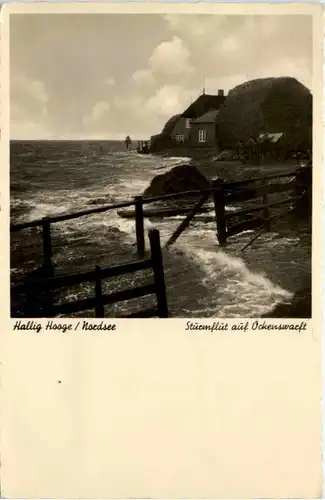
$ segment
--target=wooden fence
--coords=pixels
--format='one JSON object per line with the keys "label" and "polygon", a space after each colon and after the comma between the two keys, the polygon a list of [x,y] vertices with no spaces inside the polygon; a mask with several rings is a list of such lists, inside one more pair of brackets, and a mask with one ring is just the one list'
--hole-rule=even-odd
{"label": "wooden fence", "polygon": [[[181,225],[167,242],[167,246],[174,242],[200,210],[203,205],[212,195],[214,201],[218,240],[221,245],[225,243],[228,237],[246,230],[259,226],[260,222],[270,227],[269,217],[271,208],[291,203],[296,203],[297,210],[305,208],[305,204],[300,202],[303,197],[306,186],[311,186],[312,176],[312,168],[308,166],[299,168],[283,173],[257,177],[239,181],[226,182],[221,179],[213,181],[211,187],[203,190],[192,190],[155,197],[145,198],[138,196],[130,201],[110,205],[106,205],[68,214],[64,214],[11,225],[9,231],[14,232],[33,227],[42,226],[44,268],[48,269],[48,276],[53,276],[52,255],[51,225],[57,223],[107,211],[134,206],[135,213],[136,240],[138,256],[143,257],[145,253],[144,219],[143,206],[157,201],[166,201],[192,197],[200,200],[192,207]],[[263,198],[260,206],[230,213],[226,211],[226,206],[231,203],[250,200],[259,197]],[[255,213],[260,212],[263,216],[256,217],[250,221],[244,222],[237,226],[233,225],[228,229],[230,219],[235,216]],[[280,202],[268,203],[269,194],[283,192],[294,191],[296,195]],[[288,181],[268,184],[270,181],[284,179],[294,178],[292,182]]]}
{"label": "wooden fence", "polygon": [[[87,310],[94,309],[96,318],[103,318],[105,314],[104,309],[106,305],[141,297],[152,294],[156,295],[157,306],[131,314],[126,317],[138,317],[145,318],[157,316],[163,318],[168,318],[168,309],[159,231],[153,228],[149,232],[149,238],[152,256],[148,259],[102,269],[97,266],[94,271],[80,273],[34,280],[32,284],[28,283],[19,284],[12,287],[11,292],[15,294],[24,294],[32,285],[33,293],[43,294],[42,317],[54,317],[60,314],[70,314]],[[113,277],[144,270],[151,268],[153,272],[153,284],[135,287],[108,294],[103,294],[103,280]],[[53,297],[53,292],[60,289],[90,282],[94,283],[94,297],[55,304]]]}
{"label": "wooden fence", "polygon": [[[271,209],[289,205],[298,212],[309,210],[308,203],[312,201],[306,196],[307,191],[311,189],[311,167],[301,167],[293,171],[285,173],[253,178],[244,181],[228,182],[226,183],[221,180],[214,181],[214,200],[217,225],[217,236],[220,245],[225,244],[228,237],[238,234],[249,229],[262,228],[268,231],[271,229],[272,220],[276,219],[280,214],[271,214]],[[261,202],[255,206],[238,210],[226,211],[227,205],[239,202],[244,202],[251,201],[255,202],[260,198]],[[269,200],[270,194],[287,193],[287,196],[283,199],[271,202]],[[236,218],[244,219],[239,222],[231,223]],[[270,182],[281,178],[282,182]],[[289,209],[286,209],[283,214],[287,213]]]}
{"label": "wooden fence", "polygon": [[[284,173],[257,177],[239,181],[227,182],[221,179],[214,180],[210,189],[199,192],[201,197],[169,239],[165,246],[173,244],[199,212],[201,208],[212,194],[213,199],[218,242],[221,246],[225,244],[228,237],[233,236],[249,229],[263,228],[268,231],[271,227],[272,221],[277,218],[280,214],[272,214],[271,209],[287,205],[294,206],[295,211],[302,213],[306,211],[311,200],[306,197],[306,192],[311,189],[312,177],[311,167],[300,167],[295,170]],[[247,208],[227,211],[227,205],[249,201],[255,203],[260,197],[261,201],[256,205]],[[293,193],[284,199],[270,202],[268,197],[272,194],[285,193]],[[287,208],[283,214],[288,213]],[[274,179],[280,181],[275,183]]]}
{"label": "wooden fence", "polygon": [[[311,192],[312,174],[311,166],[297,168],[285,173],[257,177],[239,181],[226,182],[221,179],[214,180],[209,188],[202,190],[193,190],[148,198],[137,196],[132,201],[98,207],[72,213],[53,216],[24,223],[14,224],[10,227],[11,233],[34,227],[41,226],[42,230],[43,250],[43,268],[49,283],[53,285],[60,283],[69,285],[69,278],[74,283],[83,278],[87,281],[96,281],[96,297],[75,305],[57,306],[62,309],[54,309],[51,304],[51,311],[57,314],[61,311],[72,312],[81,307],[95,307],[97,314],[102,314],[104,305],[119,300],[126,300],[132,296],[131,291],[117,292],[121,294],[112,297],[102,296],[100,281],[104,278],[126,272],[130,272],[152,265],[154,272],[156,283],[162,283],[156,289],[159,316],[165,317],[167,313],[167,306],[165,302],[164,282],[159,233],[150,232],[151,260],[101,270],[97,268],[96,272],[91,274],[87,273],[73,277],[55,278],[52,260],[52,248],[51,225],[56,223],[113,210],[134,206],[135,210],[135,220],[137,253],[140,258],[145,257],[145,242],[143,205],[159,201],[173,200],[192,197],[196,203],[190,208],[188,214],[167,242],[166,246],[172,245],[200,211],[209,198],[213,197],[218,245],[224,245],[229,237],[249,229],[262,228],[269,230],[273,219],[279,216],[270,214],[273,208],[289,205],[294,206],[297,212],[304,212],[312,200],[305,198],[306,191]],[[262,201],[256,206],[232,211],[226,211],[227,205],[259,199]],[[269,198],[270,194],[291,192],[290,196],[278,201],[270,202]],[[134,293],[152,293],[154,288],[147,288]],[[159,249],[155,247],[155,238],[159,240]],[[142,296],[133,295],[133,298]]]}
{"label": "wooden fence", "polygon": [[213,189],[209,188],[202,191],[196,190],[192,190],[155,197],[145,198],[141,196],[137,196],[132,200],[125,202],[115,204],[105,205],[98,207],[66,214],[62,214],[58,215],[10,225],[10,232],[16,232],[35,227],[42,227],[43,257],[44,267],[48,269],[49,276],[53,276],[52,253],[52,244],[51,225],[66,221],[122,208],[135,206],[135,220],[136,236],[137,252],[139,257],[143,257],[145,253],[144,216],[143,211],[143,205],[152,203],[157,201],[161,201],[184,198],[183,196],[196,198],[204,193],[211,194]]}

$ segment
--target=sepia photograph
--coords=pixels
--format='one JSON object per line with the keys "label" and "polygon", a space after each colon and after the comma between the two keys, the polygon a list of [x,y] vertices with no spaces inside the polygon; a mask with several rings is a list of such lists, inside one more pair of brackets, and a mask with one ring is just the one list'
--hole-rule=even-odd
{"label": "sepia photograph", "polygon": [[269,318],[311,318],[311,278],[313,131],[313,24],[311,15],[281,15],[275,14],[240,14],[106,13],[10,14],[10,250],[11,318],[56,317]]}
{"label": "sepia photograph", "polygon": [[1,494],[4,498],[195,499],[322,498],[322,466],[322,226],[324,31],[324,7],[313,3],[100,2],[15,2],[3,6],[0,13],[1,103],[1,219],[4,242],[0,262],[2,328],[1,371]]}

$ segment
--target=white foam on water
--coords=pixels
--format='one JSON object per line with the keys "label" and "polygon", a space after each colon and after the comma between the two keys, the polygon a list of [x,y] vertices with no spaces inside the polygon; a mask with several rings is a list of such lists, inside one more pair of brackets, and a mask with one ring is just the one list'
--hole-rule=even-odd
{"label": "white foam on water", "polygon": [[33,201],[32,208],[27,216],[23,216],[21,220],[33,220],[67,213],[75,207],[73,202],[57,205],[41,201],[37,202]]}
{"label": "white foam on water", "polygon": [[176,162],[180,162],[179,163],[183,162],[187,161],[185,162],[191,161],[191,157],[178,157],[174,156],[176,157],[171,156],[170,158],[169,156],[169,160]]}
{"label": "white foam on water", "polygon": [[241,208],[240,206],[236,206],[226,205],[225,207],[225,211],[228,212],[233,212],[237,210],[240,210]]}
{"label": "white foam on water", "polygon": [[278,233],[265,233],[264,238],[264,242],[270,247],[275,248],[279,246],[283,247],[283,245],[290,246],[298,244],[300,242],[300,238],[298,237],[285,237],[283,236],[279,237]]}
{"label": "white foam on water", "polygon": [[152,175],[160,175],[165,173],[177,166],[188,163],[192,159],[188,157],[173,157],[161,158],[157,159],[157,157],[155,157],[156,161],[159,164],[153,164],[150,173]]}
{"label": "white foam on water", "polygon": [[201,232],[196,231],[196,236],[188,234],[186,238],[179,239],[178,244],[179,248],[198,264],[205,274],[203,282],[215,299],[216,306],[215,315],[233,317],[251,317],[258,316],[269,311],[282,300],[288,300],[292,297],[291,293],[274,284],[271,280],[261,273],[255,272],[249,269],[243,259],[230,255],[225,251],[220,249],[217,244],[215,235],[210,231]]}
{"label": "white foam on water", "polygon": [[[203,315],[233,317],[255,317],[267,312],[280,301],[290,299],[292,294],[276,285],[263,274],[249,269],[242,258],[232,255],[218,247],[216,237],[216,229],[214,220],[208,223],[194,219],[189,227],[180,236],[175,244],[164,252],[181,252],[200,269],[204,284],[208,291],[208,300],[198,304],[196,311],[189,311],[187,315],[198,316]],[[165,173],[175,166],[191,161],[186,157],[158,157],[150,155],[130,155],[130,152],[116,152],[120,161],[107,160],[102,156],[99,163],[97,156],[93,165],[114,167],[101,183],[99,176],[98,183],[76,189],[60,189],[51,194],[47,192],[28,198],[27,202],[30,209],[20,220],[31,220],[43,217],[98,207],[102,204],[126,201],[143,192],[148,186],[155,175]],[[123,240],[131,245],[135,245],[135,219],[126,219],[119,216],[116,210],[110,211],[77,219],[54,225],[55,229],[66,234],[81,231],[82,235],[91,239],[94,227],[117,228],[122,234]],[[160,229],[162,247],[185,216],[181,215],[166,219],[152,221],[146,218],[144,222],[147,248],[149,248],[148,231],[152,226]],[[268,246],[289,245],[299,243],[299,238],[278,239],[269,233],[262,243]],[[241,233],[240,239],[234,239],[234,247],[244,246],[253,230]],[[227,206],[227,211],[231,212],[241,207]],[[213,206],[206,215],[214,215]],[[96,170],[92,176],[96,180]],[[107,232],[98,231],[99,235]]]}
{"label": "white foam on water", "polygon": [[[125,242],[130,244],[134,244],[136,240],[136,236],[135,219],[133,218],[125,218],[121,217],[114,211],[112,211],[109,219],[105,225],[116,228],[122,233],[123,233],[125,238]],[[145,218],[144,221],[144,225],[145,237],[149,243],[148,234],[150,228],[156,227],[156,224],[153,224],[150,220]]]}

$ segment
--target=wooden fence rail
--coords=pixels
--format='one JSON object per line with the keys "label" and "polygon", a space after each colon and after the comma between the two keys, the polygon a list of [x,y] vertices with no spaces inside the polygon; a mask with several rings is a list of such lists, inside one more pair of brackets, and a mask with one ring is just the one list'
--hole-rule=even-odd
{"label": "wooden fence rail", "polygon": [[[96,318],[104,318],[106,305],[154,294],[156,298],[156,306],[130,314],[131,318],[157,316],[163,318],[168,317],[168,308],[159,230],[149,230],[150,251],[151,256],[145,260],[145,241],[143,205],[157,201],[193,197],[194,206],[188,210],[186,217],[167,242],[167,246],[172,245],[189,225],[197,213],[203,210],[203,205],[212,196],[215,214],[217,239],[220,245],[224,245],[228,238],[248,229],[262,228],[269,231],[271,222],[279,215],[271,215],[271,209],[289,204],[295,207],[296,213],[302,213],[311,207],[311,197],[312,167],[308,166],[284,173],[251,178],[239,181],[226,182],[221,179],[214,180],[209,188],[202,190],[193,190],[150,198],[136,197],[132,201],[98,207],[73,213],[54,216],[23,223],[11,225],[10,230],[14,232],[38,226],[42,227],[43,255],[43,275],[45,279],[32,281],[33,283],[15,285],[11,288],[12,294],[25,293],[27,288],[40,291],[44,297],[42,313],[45,317],[52,317],[62,314],[69,314],[94,309]],[[117,266],[102,269],[97,266],[94,271],[55,277],[52,259],[52,245],[51,224],[61,222],[134,205],[137,252],[141,260]],[[107,294],[103,293],[103,280],[128,273],[132,273],[149,268],[153,270],[153,283]],[[94,283],[94,296],[63,303],[54,303],[54,291],[62,288],[87,283]],[[254,206],[247,208],[240,208],[231,212],[226,210],[227,204],[254,200]],[[277,201],[270,201],[270,194],[288,193],[287,198]],[[256,200],[260,198],[261,202],[256,205]]]}
{"label": "wooden fence rail", "polygon": [[[229,237],[249,229],[253,229],[262,227],[269,232],[271,224],[275,217],[270,215],[270,209],[289,204],[293,204],[298,205],[304,196],[304,189],[306,189],[306,185],[311,184],[311,167],[301,167],[293,171],[284,173],[252,178],[240,181],[230,182],[226,182],[221,179],[214,180],[206,199],[212,194],[213,196],[217,229],[217,238],[220,245],[224,245]],[[167,246],[171,245],[180,235],[194,218],[199,211],[205,199],[203,194],[201,200],[194,206],[189,214],[175,231],[167,243]],[[261,197],[262,203],[253,207],[226,212],[226,206],[232,203],[243,201],[251,201]],[[290,196],[285,199],[273,202],[269,202],[269,194],[292,192],[296,196]],[[251,215],[249,219],[235,223],[229,225],[229,222],[236,217],[242,217],[245,215]],[[269,183],[269,181],[288,178],[287,182]],[[259,216],[252,216],[256,212],[260,212]]]}
{"label": "wooden fence rail", "polygon": [[[135,205],[136,199],[116,204],[105,205],[98,207],[72,213],[68,214],[62,214],[26,222],[22,223],[13,224],[9,227],[11,232],[16,232],[28,228],[42,226],[45,220],[51,224],[65,221],[81,217],[106,212],[104,211],[115,210],[122,208],[126,208]],[[277,179],[296,176],[298,170],[293,170],[287,173],[277,174],[236,181],[225,182],[225,188],[226,192],[234,188],[238,188],[259,181]],[[213,189],[209,188],[203,190],[191,190],[154,197],[142,198],[142,204],[149,204],[158,201],[162,201],[170,199],[177,199],[189,196],[197,197],[202,196],[204,192],[212,193]],[[310,167],[301,167],[301,169],[307,169]]]}
{"label": "wooden fence rail", "polygon": [[[53,216],[24,223],[14,224],[10,227],[11,233],[28,228],[42,226],[44,270],[49,278],[53,277],[51,224],[57,223],[90,215],[102,213],[111,210],[133,206],[135,207],[135,220],[137,253],[141,259],[145,254],[145,241],[143,205],[159,201],[177,199],[187,197],[199,198],[195,206],[190,209],[185,219],[167,242],[167,246],[171,245],[188,226],[196,214],[201,210],[204,203],[212,196],[214,203],[217,228],[217,237],[220,245],[225,244],[228,236],[235,234],[235,226],[229,232],[227,227],[231,217],[247,214],[256,211],[261,211],[266,230],[270,228],[270,209],[277,205],[269,202],[269,195],[293,190],[296,194],[290,199],[295,203],[300,195],[301,198],[306,185],[311,182],[312,170],[310,166],[297,168],[284,173],[274,174],[237,181],[226,182],[219,179],[213,181],[211,187],[203,190],[192,190],[149,198],[138,196],[131,201],[103,206],[72,213]],[[253,209],[245,209],[241,211],[226,212],[226,206],[232,203],[254,199],[262,196],[262,205]],[[237,223],[238,233],[244,230],[246,224]],[[287,182],[270,183],[270,181],[288,178]],[[253,222],[248,222],[248,228],[255,227]],[[290,200],[284,200],[284,204]]]}
{"label": "wooden fence rail", "polygon": [[[232,202],[241,201],[246,201],[251,198],[272,194],[283,192],[285,192],[296,189],[296,184],[295,180],[290,180],[287,182],[267,184],[260,186],[244,188],[245,189],[239,189],[230,193],[225,190],[225,200],[228,204]],[[226,189],[228,186],[226,183]]]}
{"label": "wooden fence rail", "polygon": [[[284,205],[290,203],[292,203],[299,199],[299,197],[292,197],[270,203],[263,203],[260,205],[252,207],[246,209],[242,209],[231,212],[226,213],[226,219],[228,219],[235,216],[239,216],[250,214],[256,212],[263,212],[263,217],[268,218],[269,214],[269,208],[273,208]],[[268,200],[266,198],[266,197],[264,199]]]}
{"label": "wooden fence rail", "polygon": [[[33,291],[38,290],[47,294],[46,305],[44,309],[44,317],[52,317],[62,314],[69,314],[91,309],[95,309],[95,316],[98,318],[104,318],[104,306],[110,304],[141,297],[152,294],[156,294],[157,307],[156,307],[133,313],[128,317],[152,317],[157,316],[161,318],[168,318],[168,309],[161,248],[159,231],[156,229],[149,230],[149,236],[151,255],[150,259],[128,263],[117,266],[102,269],[98,266],[92,271],[64,276],[52,277],[33,281]],[[108,294],[103,294],[102,284],[103,280],[114,276],[118,276],[150,268],[153,270],[153,283],[151,284],[130,288]],[[95,286],[95,290],[94,297],[84,299],[80,299],[64,303],[54,304],[52,291],[79,284],[83,284],[89,282],[94,282]],[[30,287],[30,283],[24,283],[13,286],[11,289],[11,294],[20,294],[27,291]]]}
{"label": "wooden fence rail", "polygon": [[166,248],[167,247],[174,243],[180,235],[188,226],[197,213],[209,197],[211,193],[209,192],[204,192],[199,201],[197,202],[178,228],[177,229],[172,235],[169,239],[166,244]]}
{"label": "wooden fence rail", "polygon": [[[292,196],[288,198],[270,203],[269,198],[270,194],[294,191],[297,193],[297,182],[294,175],[298,176],[301,169],[294,172],[291,171],[286,173],[253,178],[242,181],[230,182],[226,182],[221,179],[214,180],[210,189],[202,191],[203,195],[167,242],[166,246],[170,246],[189,225],[211,194],[213,196],[217,229],[217,238],[220,245],[224,245],[229,237],[237,234],[245,230],[259,228],[264,225],[265,230],[270,230],[270,222],[275,218],[270,216],[270,209],[290,203],[295,203],[300,200],[301,190],[299,196]],[[234,202],[254,200],[262,196],[262,203],[257,206],[226,212],[226,206]],[[252,215],[256,212],[261,212],[260,216],[250,218],[227,227],[230,219],[235,217],[247,215]],[[289,178],[287,182],[268,184],[269,181],[281,178]]]}

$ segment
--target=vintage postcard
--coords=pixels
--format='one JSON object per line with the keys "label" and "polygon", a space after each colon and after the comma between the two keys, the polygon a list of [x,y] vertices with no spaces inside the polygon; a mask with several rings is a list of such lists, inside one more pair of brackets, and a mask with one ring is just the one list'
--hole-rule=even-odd
{"label": "vintage postcard", "polygon": [[321,438],[321,324],[322,187],[323,145],[323,6],[308,4],[277,4],[51,3],[8,4],[1,8],[1,222],[5,241],[1,264],[3,352],[1,478],[2,494],[7,498],[286,498],[320,498],[322,489]]}

